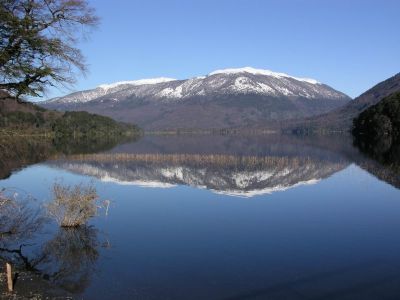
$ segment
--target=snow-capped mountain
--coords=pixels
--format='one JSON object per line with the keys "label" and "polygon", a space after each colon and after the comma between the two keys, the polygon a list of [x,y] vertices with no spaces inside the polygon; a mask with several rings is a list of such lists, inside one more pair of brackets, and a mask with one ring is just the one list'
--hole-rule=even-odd
{"label": "snow-capped mountain", "polygon": [[160,78],[144,79],[132,81],[123,81],[110,84],[103,84],[94,89],[73,93],[64,97],[60,97],[52,99],[47,102],[51,103],[53,102],[64,103],[84,103],[106,95],[116,93],[125,89],[134,87],[153,85],[166,82],[175,81],[177,79],[168,78],[164,78],[162,77]]}
{"label": "snow-capped mountain", "polygon": [[[282,73],[246,67],[244,68],[217,70],[205,76],[196,77],[184,80],[178,80],[170,78],[159,78],[120,82],[101,85],[94,89],[73,93],[64,97],[60,97],[43,102],[44,107],[69,110],[85,110],[110,116],[122,121],[135,122],[145,127],[162,128],[193,127],[220,127],[247,126],[262,119],[267,120],[287,119],[292,117],[307,116],[331,110],[348,102],[350,98],[344,94],[313,79],[295,77]],[[212,118],[213,122],[202,116],[211,114],[217,118]],[[189,121],[185,120],[184,115],[189,115]],[[241,117],[237,116],[239,112],[244,113]],[[224,118],[225,122],[219,119]]]}

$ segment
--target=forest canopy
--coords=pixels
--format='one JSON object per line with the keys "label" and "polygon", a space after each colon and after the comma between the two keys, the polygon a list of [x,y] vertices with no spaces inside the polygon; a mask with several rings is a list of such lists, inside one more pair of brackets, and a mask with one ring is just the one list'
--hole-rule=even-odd
{"label": "forest canopy", "polygon": [[353,122],[353,134],[355,137],[355,142],[363,151],[367,152],[383,163],[395,161],[399,161],[400,147],[400,93],[398,92],[386,97],[377,104],[363,111]]}

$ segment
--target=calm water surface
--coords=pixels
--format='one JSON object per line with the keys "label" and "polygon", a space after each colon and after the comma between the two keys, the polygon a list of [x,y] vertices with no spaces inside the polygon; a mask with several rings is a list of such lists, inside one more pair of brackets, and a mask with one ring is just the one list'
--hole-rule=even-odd
{"label": "calm water surface", "polygon": [[[41,159],[25,159],[19,163],[3,162],[4,175],[0,187],[24,191],[36,199],[39,205],[49,200],[51,186],[57,180],[68,184],[93,183],[102,199],[111,200],[107,216],[103,213],[90,221],[90,226],[70,232],[60,229],[53,221],[46,222],[40,233],[22,248],[25,256],[35,264],[35,274],[57,288],[59,294],[88,299],[396,299],[400,296],[400,179],[394,168],[388,168],[360,154],[347,139],[331,138],[305,139],[268,136],[241,137],[237,136],[157,137],[146,136],[138,141],[106,149],[96,153],[80,151],[67,155],[54,152]],[[26,241],[14,241],[13,249]],[[0,251],[0,256],[11,255]],[[14,254],[15,264],[20,259]]]}

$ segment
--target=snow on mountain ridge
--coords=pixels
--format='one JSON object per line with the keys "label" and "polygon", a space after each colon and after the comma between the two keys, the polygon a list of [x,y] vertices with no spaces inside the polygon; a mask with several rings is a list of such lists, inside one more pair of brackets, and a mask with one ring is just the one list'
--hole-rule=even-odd
{"label": "snow on mountain ridge", "polygon": [[106,90],[114,88],[121,85],[131,85],[135,86],[142,85],[148,85],[174,81],[178,79],[164,77],[160,77],[158,78],[142,79],[130,81],[122,81],[109,84],[103,84],[98,86],[98,88],[104,89]]}
{"label": "snow on mountain ridge", "polygon": [[207,189],[215,193],[238,197],[245,198],[278,192],[301,186],[317,184],[322,178],[331,173],[330,169],[319,171],[318,165],[304,165],[288,167],[282,169],[278,168],[273,168],[261,170],[242,170],[230,172],[210,172],[207,168],[199,167],[195,168],[184,166],[166,166],[153,168],[136,166],[132,169],[129,165],[101,164],[97,164],[94,162],[84,162],[54,161],[47,164],[53,167],[67,170],[74,173],[97,177],[104,182],[112,183],[120,185],[130,185],[142,187],[163,188],[171,188],[182,184],[193,187],[203,189]]}
{"label": "snow on mountain ridge", "polygon": [[103,101],[103,99],[119,102],[132,97],[144,99],[148,99],[148,101],[175,102],[194,97],[214,97],[222,95],[244,95],[252,94],[263,95],[276,98],[283,97],[302,97],[310,99],[326,98],[333,99],[341,99],[347,96],[313,79],[299,78],[282,73],[248,67],[242,68],[217,70],[205,76],[199,76],[181,80],[165,77],[124,81],[100,85],[94,89],[72,93],[63,97],[48,100],[47,103],[73,104],[86,103],[93,100],[100,99],[99,101]]}
{"label": "snow on mountain ridge", "polygon": [[269,70],[252,68],[253,67],[245,67],[241,68],[234,68],[222,69],[214,71],[208,74],[208,76],[210,76],[220,74],[227,74],[248,73],[258,75],[271,76],[277,78],[283,78],[281,77],[291,78],[296,80],[313,84],[321,84],[317,80],[309,78],[301,78],[288,75],[289,74],[274,72]]}

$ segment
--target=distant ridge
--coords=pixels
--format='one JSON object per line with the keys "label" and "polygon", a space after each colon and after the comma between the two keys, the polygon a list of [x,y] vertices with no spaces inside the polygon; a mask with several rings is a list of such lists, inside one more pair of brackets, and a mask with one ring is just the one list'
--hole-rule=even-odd
{"label": "distant ridge", "polygon": [[302,78],[267,70],[246,67],[218,70],[214,71],[205,76],[201,76],[183,80],[162,77],[158,78],[128,81],[100,85],[95,89],[77,92],[41,103],[44,107],[62,110],[84,110],[109,116],[121,121],[136,123],[147,129],[181,129],[194,128],[199,129],[245,127],[250,127],[261,122],[265,122],[311,116],[323,113],[347,104],[351,99],[346,95],[314,79]]}

